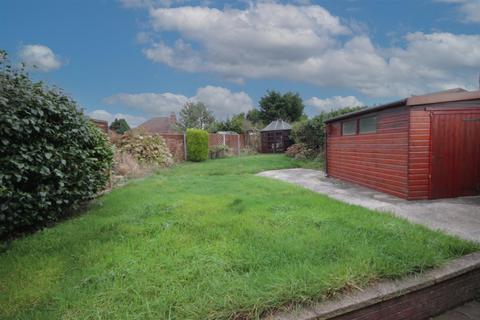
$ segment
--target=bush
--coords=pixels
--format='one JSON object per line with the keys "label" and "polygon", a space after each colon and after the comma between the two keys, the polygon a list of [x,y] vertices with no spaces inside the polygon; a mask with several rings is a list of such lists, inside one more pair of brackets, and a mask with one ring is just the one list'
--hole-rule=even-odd
{"label": "bush", "polygon": [[169,149],[162,136],[155,135],[129,134],[123,136],[118,143],[118,147],[121,151],[126,152],[133,156],[140,164],[147,165],[156,165],[162,167],[167,167],[172,165],[174,161]]}
{"label": "bush", "polygon": [[323,148],[324,140],[324,126],[323,119],[317,116],[307,120],[295,123],[292,127],[291,135],[296,144],[302,144],[306,149],[317,150]]}
{"label": "bush", "polygon": [[285,155],[295,158],[300,155],[304,154],[307,149],[305,144],[301,143],[296,143],[298,144],[294,144],[287,148],[286,152],[285,150]]}
{"label": "bush", "polygon": [[292,128],[291,135],[296,144],[300,143],[305,145],[308,150],[310,150],[313,155],[316,155],[322,151],[325,143],[325,128],[324,121],[340,115],[348,113],[362,109],[362,107],[346,107],[335,111],[323,112],[313,118],[295,123]]}
{"label": "bush", "polygon": [[202,130],[198,129],[187,129],[186,133],[187,151],[187,157],[189,161],[197,161],[195,162],[207,160],[208,156],[208,135],[207,131]]}
{"label": "bush", "polygon": [[223,158],[227,156],[230,152],[230,148],[226,145],[215,145],[209,148],[209,157],[212,159],[219,158]]}
{"label": "bush", "polygon": [[286,155],[294,158],[299,160],[310,159],[310,160],[315,159],[321,156],[321,152],[318,150],[310,149],[304,144],[300,143],[298,144],[294,144],[289,147],[285,152]]}
{"label": "bush", "polygon": [[18,70],[12,67],[8,61],[4,52],[0,52],[0,234],[0,238],[5,238],[14,234],[38,228],[61,217],[67,209],[77,205],[81,200],[91,197],[104,188],[109,177],[112,164],[113,151],[105,135],[98,129],[79,111],[76,103],[57,90],[48,88],[41,83],[33,83],[22,69]]}

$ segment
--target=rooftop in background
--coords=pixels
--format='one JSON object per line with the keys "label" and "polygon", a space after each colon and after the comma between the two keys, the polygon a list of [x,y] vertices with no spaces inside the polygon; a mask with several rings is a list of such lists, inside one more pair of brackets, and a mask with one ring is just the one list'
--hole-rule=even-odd
{"label": "rooftop in background", "polygon": [[327,123],[356,116],[378,111],[389,108],[403,106],[411,106],[431,104],[445,102],[462,101],[469,100],[480,99],[480,90],[474,91],[470,91],[460,88],[454,88],[452,89],[431,93],[423,95],[413,96],[393,102],[376,106],[370,107],[326,120],[325,123]]}
{"label": "rooftop in background", "polygon": [[261,130],[262,132],[267,131],[274,131],[291,130],[291,128],[292,128],[290,124],[282,120],[276,120],[274,121],[273,121],[267,126],[263,129]]}
{"label": "rooftop in background", "polygon": [[148,134],[167,133],[172,133],[176,132],[174,126],[176,123],[176,116],[173,112],[170,116],[166,117],[156,117],[152,118],[141,124],[135,129],[143,131]]}

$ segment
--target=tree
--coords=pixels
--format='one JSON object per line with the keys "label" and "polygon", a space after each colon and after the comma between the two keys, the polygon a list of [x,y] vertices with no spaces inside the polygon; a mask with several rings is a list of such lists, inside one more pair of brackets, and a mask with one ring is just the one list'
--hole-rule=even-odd
{"label": "tree", "polygon": [[233,118],[228,118],[224,121],[219,121],[215,122],[214,131],[231,131],[239,133],[242,133],[252,128],[253,127],[252,123],[248,120],[246,118],[245,113],[240,113],[233,116],[231,117]]}
{"label": "tree", "polygon": [[261,128],[265,127],[265,125],[262,120],[262,116],[260,110],[259,110],[255,108],[250,110],[249,110],[246,116],[246,118],[254,127]]}
{"label": "tree", "polygon": [[57,89],[47,87],[42,82],[33,82],[24,70],[15,68],[7,59],[6,53],[0,50],[0,239],[18,233],[38,228],[58,219],[70,208],[76,205],[82,200],[90,198],[105,187],[111,170],[113,159],[113,151],[106,136],[83,114],[76,103]]}
{"label": "tree", "polygon": [[282,94],[276,91],[267,91],[267,94],[261,98],[259,103],[260,119],[265,123],[269,123],[274,120],[281,119],[291,123],[299,120],[303,114],[304,106],[302,99],[298,93],[288,92],[282,95]]}
{"label": "tree", "polygon": [[192,128],[206,130],[210,130],[214,124],[215,120],[213,113],[201,102],[187,102],[183,107],[179,114],[179,120],[176,125],[177,129],[183,132],[187,130],[185,129]]}
{"label": "tree", "polygon": [[119,134],[123,134],[127,131],[131,129],[130,128],[126,120],[122,118],[120,119],[115,118],[115,119],[111,124],[109,128]]}

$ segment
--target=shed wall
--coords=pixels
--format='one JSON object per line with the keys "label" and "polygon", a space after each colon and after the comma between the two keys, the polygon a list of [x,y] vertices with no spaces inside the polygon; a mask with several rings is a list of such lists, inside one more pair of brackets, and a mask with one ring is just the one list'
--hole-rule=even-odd
{"label": "shed wall", "polygon": [[426,111],[424,107],[415,107],[410,110],[410,120],[409,141],[410,141],[408,153],[409,160],[408,167],[408,184],[409,186],[408,199],[415,200],[424,199],[428,199],[429,195],[429,191],[430,181],[429,177],[430,173],[430,153],[431,133],[430,112]]}
{"label": "shed wall", "polygon": [[377,133],[360,134],[345,136],[341,135],[341,121],[333,122],[328,124],[327,159],[327,166],[329,176],[349,181],[388,193],[403,198],[409,197],[408,188],[409,125],[410,115],[407,107],[397,107],[364,116],[377,116]]}
{"label": "shed wall", "polygon": [[[409,189],[408,199],[415,200],[427,199],[432,198],[431,189],[431,185],[432,165],[431,161],[432,143],[432,112],[438,111],[447,112],[455,112],[459,111],[469,113],[476,113],[480,112],[480,100],[472,100],[470,101],[458,101],[416,106],[410,109],[410,124],[409,139],[410,141],[409,154],[408,179]],[[457,141],[450,144],[461,146],[467,141]],[[459,139],[453,131],[451,139]],[[459,152],[455,152],[460,156],[465,156]]]}

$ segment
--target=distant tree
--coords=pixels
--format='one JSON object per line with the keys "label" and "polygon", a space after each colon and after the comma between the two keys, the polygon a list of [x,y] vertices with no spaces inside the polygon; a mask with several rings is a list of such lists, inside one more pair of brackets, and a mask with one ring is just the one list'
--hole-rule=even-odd
{"label": "distant tree", "polygon": [[228,118],[224,121],[219,121],[215,122],[214,131],[231,131],[239,133],[242,133],[252,128],[254,128],[253,127],[252,123],[248,120],[247,119],[245,113],[240,113],[233,116],[231,117],[233,118]]}
{"label": "distant tree", "polygon": [[247,112],[246,119],[255,127],[259,128],[263,128],[265,125],[263,122],[262,118],[261,111],[255,108],[253,109],[252,109]]}
{"label": "distant tree", "polygon": [[177,129],[182,132],[189,128],[192,128],[206,130],[211,130],[215,120],[213,113],[201,102],[187,102],[183,107],[179,114],[179,119],[176,125]]}
{"label": "distant tree", "polygon": [[298,93],[288,92],[282,95],[282,94],[276,91],[267,91],[267,94],[261,98],[259,104],[260,118],[264,123],[268,123],[274,120],[281,119],[291,123],[297,121],[302,117],[304,110],[304,105],[302,99]]}
{"label": "distant tree", "polygon": [[131,129],[130,128],[126,120],[122,118],[120,119],[115,118],[115,119],[111,124],[109,128],[119,134],[123,134],[127,131]]}

